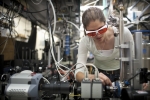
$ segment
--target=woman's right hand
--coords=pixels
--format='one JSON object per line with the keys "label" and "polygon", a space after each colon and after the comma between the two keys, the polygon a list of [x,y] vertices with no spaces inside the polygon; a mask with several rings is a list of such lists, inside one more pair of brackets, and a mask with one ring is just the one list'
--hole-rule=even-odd
{"label": "woman's right hand", "polygon": [[112,83],[110,79],[105,75],[103,73],[99,73],[99,77],[103,84],[104,85],[112,86]]}

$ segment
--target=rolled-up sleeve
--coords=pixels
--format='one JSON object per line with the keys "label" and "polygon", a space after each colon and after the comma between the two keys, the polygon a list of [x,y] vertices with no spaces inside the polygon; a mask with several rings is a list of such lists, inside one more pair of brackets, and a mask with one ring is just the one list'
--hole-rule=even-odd
{"label": "rolled-up sleeve", "polygon": [[[76,80],[76,75],[79,71],[80,72],[84,73],[85,69],[85,67],[82,67],[86,64],[87,60],[87,55],[88,51],[87,46],[86,47],[88,40],[87,42],[85,37],[83,37],[80,42],[79,45],[78,49],[77,62],[75,73],[75,78]],[[84,64],[84,65],[83,66],[83,64]]]}

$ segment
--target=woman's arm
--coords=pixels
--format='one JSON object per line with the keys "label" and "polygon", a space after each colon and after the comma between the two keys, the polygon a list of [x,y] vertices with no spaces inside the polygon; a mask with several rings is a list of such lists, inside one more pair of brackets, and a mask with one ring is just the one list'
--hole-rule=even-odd
{"label": "woman's arm", "polygon": [[[85,77],[85,74],[81,72],[78,72],[76,75],[76,77],[77,81],[81,82]],[[89,73],[88,77],[90,80],[94,79],[94,75],[90,74]]]}
{"label": "woman's arm", "polygon": [[78,50],[77,63],[79,64],[76,65],[75,76],[75,77],[77,81],[81,81],[84,77],[85,76],[81,74],[81,76],[79,75],[77,75],[77,73],[81,72],[79,73],[84,73],[85,69],[85,67],[82,67],[86,64],[87,60],[87,57],[88,49],[86,45],[87,45],[88,41],[87,42],[87,37],[83,37],[80,42],[79,45]]}
{"label": "woman's arm", "polygon": [[[84,63],[85,65],[87,61],[87,57],[88,49],[87,45],[90,44],[90,40],[87,39],[87,37],[84,37],[80,42],[78,50],[78,54],[77,63],[83,63],[81,64],[77,64],[75,73],[75,77],[77,81],[81,82],[85,77],[84,73],[85,69],[85,67],[82,67]],[[101,73],[99,73],[99,77],[103,84],[106,85],[104,84],[108,85],[111,85],[111,82],[109,78],[103,74]],[[95,78],[94,75],[90,74],[88,74],[88,78],[91,80]],[[83,68],[80,68],[81,67]]]}

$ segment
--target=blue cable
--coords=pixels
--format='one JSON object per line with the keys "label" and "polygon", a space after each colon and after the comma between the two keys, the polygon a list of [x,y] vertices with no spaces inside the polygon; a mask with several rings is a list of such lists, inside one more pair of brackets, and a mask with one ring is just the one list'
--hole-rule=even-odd
{"label": "blue cable", "polygon": [[129,32],[133,33],[138,32],[146,33],[150,33],[150,30],[132,30]]}
{"label": "blue cable", "polygon": [[126,80],[124,82],[125,86],[129,86],[130,84],[130,82]]}

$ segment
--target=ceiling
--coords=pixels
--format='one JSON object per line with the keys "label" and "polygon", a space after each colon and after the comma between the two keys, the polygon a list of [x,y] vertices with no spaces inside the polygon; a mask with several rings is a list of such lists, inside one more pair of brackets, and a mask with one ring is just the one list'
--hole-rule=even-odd
{"label": "ceiling", "polygon": [[[80,0],[1,0],[0,3],[0,5],[5,7],[6,8],[10,10],[12,10],[18,13],[19,13],[19,15],[24,17],[30,21],[35,25],[37,25],[41,27],[42,28],[47,30],[48,24],[48,19],[50,22],[51,24],[51,26],[54,20],[54,16],[52,8],[49,1],[51,1],[54,7],[56,16],[56,20],[64,20],[64,19],[68,21],[72,22],[78,26],[79,28],[80,24]],[[55,35],[60,38],[61,38],[62,40],[66,33],[65,34],[66,28],[64,22],[60,23],[57,23],[55,31]],[[79,33],[75,27],[72,28],[73,32],[71,35],[71,37],[75,40],[79,39],[80,38]],[[49,18],[48,15],[48,10],[49,12]],[[52,27],[51,29],[53,29]]]}
{"label": "ceiling", "polygon": [[[19,14],[36,24],[45,26],[46,28],[48,23],[47,19],[48,21],[47,12],[48,9],[50,13],[50,17],[49,18],[51,22],[52,22],[54,18],[53,19],[53,14],[51,5],[49,4],[48,0],[3,0],[1,1],[0,2],[1,6],[5,6],[7,8],[11,8],[11,10],[14,6],[14,11],[18,12],[19,10]],[[53,5],[55,9],[55,11],[57,18],[56,18],[57,20],[63,17],[63,16],[67,18],[68,20],[73,21],[77,17],[79,17],[80,7],[80,0],[51,0]],[[21,10],[18,9],[22,8],[21,9]],[[49,10],[48,8],[49,5]]]}

